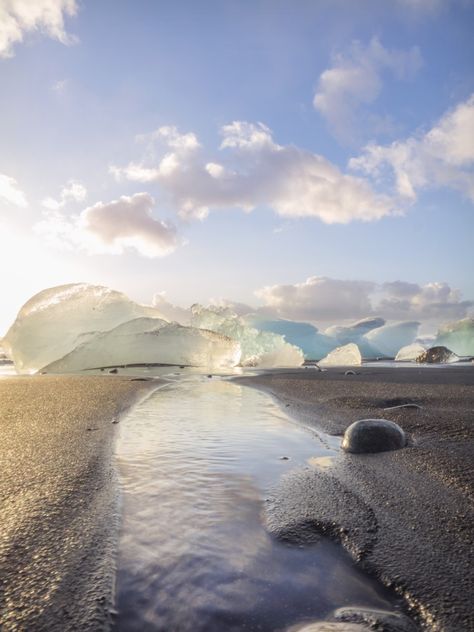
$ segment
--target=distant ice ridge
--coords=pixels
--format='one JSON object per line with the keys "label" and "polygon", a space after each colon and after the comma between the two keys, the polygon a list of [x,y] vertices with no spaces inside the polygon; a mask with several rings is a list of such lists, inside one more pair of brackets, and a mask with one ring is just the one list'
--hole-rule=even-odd
{"label": "distant ice ridge", "polygon": [[300,366],[304,360],[304,354],[300,348],[285,341],[284,337],[276,333],[261,331],[245,323],[243,319],[227,308],[213,306],[206,307],[196,304],[191,307],[191,324],[196,327],[221,333],[240,343],[241,353],[241,366],[257,366],[266,368],[279,366],[288,367]]}
{"label": "distant ice ridge", "polygon": [[433,346],[446,346],[459,356],[474,356],[474,318],[466,318],[455,322],[444,325],[439,329]]}

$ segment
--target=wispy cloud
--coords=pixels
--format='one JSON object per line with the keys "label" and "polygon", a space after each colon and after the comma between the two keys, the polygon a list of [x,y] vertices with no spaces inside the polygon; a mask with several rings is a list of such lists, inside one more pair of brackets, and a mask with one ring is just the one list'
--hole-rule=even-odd
{"label": "wispy cloud", "polygon": [[75,16],[78,11],[77,0],[0,0],[0,57],[13,57],[15,44],[21,43],[26,33],[40,32],[65,44],[73,43],[77,40],[66,32],[64,21],[66,16]]}
{"label": "wispy cloud", "polygon": [[351,159],[349,165],[352,169],[361,171],[375,179],[394,183],[395,188],[399,195],[412,201],[416,199],[418,191],[426,188],[447,187],[459,190],[474,201],[474,94],[469,99],[459,104],[452,110],[448,112],[428,131],[388,145],[371,144],[366,146],[361,156]]}
{"label": "wispy cloud", "polygon": [[14,205],[20,207],[26,207],[28,204],[24,192],[20,189],[16,180],[12,177],[0,173],[0,202]]}
{"label": "wispy cloud", "polygon": [[462,299],[460,291],[452,288],[445,282],[434,282],[423,285],[401,281],[389,282],[380,285],[369,281],[359,280],[344,280],[313,276],[300,283],[268,286],[256,291],[256,296],[263,300],[264,304],[278,316],[298,320],[329,320],[352,319],[375,315],[394,320],[416,319],[425,320],[440,320],[459,319],[465,317],[474,302]]}
{"label": "wispy cloud", "polygon": [[152,211],[156,201],[147,193],[137,193],[132,196],[124,196],[109,202],[100,202],[87,208],[77,215],[68,216],[57,210],[46,211],[43,220],[36,225],[35,229],[47,239],[52,245],[63,248],[84,250],[91,254],[121,254],[128,250],[132,250],[145,257],[159,257],[167,255],[174,251],[180,243],[174,226],[152,216]]}
{"label": "wispy cloud", "polygon": [[377,38],[373,38],[367,46],[355,41],[348,52],[335,55],[331,66],[321,74],[313,102],[314,106],[328,122],[335,135],[343,142],[353,142],[361,126],[361,117],[364,121],[364,125],[370,125],[371,129],[391,129],[394,124],[385,117],[367,116],[364,109],[378,98],[382,90],[384,73],[388,73],[400,80],[412,78],[422,65],[420,50],[415,47],[407,51],[384,48]]}
{"label": "wispy cloud", "polygon": [[51,210],[58,210],[62,208],[70,202],[80,202],[84,201],[87,195],[87,188],[79,182],[70,179],[67,184],[62,187],[59,199],[57,199],[50,197],[45,198],[41,203],[44,208]]}
{"label": "wispy cloud", "polygon": [[[139,182],[157,182],[169,193],[176,209],[182,217],[203,219],[212,211],[231,207],[251,211],[259,206],[269,206],[279,215],[286,217],[315,217],[326,223],[347,223],[354,220],[373,221],[390,214],[395,210],[390,198],[375,193],[365,179],[342,173],[337,166],[321,156],[292,145],[281,146],[274,141],[271,130],[265,124],[236,121],[221,128],[222,139],[220,154],[211,160],[205,158],[195,134],[181,134],[174,128],[160,128],[155,135],[164,147],[164,154],[159,161],[130,162],[126,167],[111,167],[111,171],[118,179],[122,177]],[[173,131],[164,133],[164,129]]]}

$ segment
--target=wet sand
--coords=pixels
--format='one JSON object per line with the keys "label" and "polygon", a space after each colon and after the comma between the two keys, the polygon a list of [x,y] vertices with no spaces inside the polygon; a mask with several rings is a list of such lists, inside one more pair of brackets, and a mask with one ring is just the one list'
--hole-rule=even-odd
{"label": "wet sand", "polygon": [[[322,373],[314,370],[276,371],[252,377],[237,378],[237,382],[265,390],[276,398],[289,414],[303,423],[332,434],[341,434],[350,423],[361,418],[385,418],[397,422],[410,436],[410,445],[402,450],[367,455],[339,453],[330,467],[319,470],[308,468],[287,475],[268,503],[266,517],[268,528],[278,537],[297,540],[308,528],[329,535],[342,543],[360,565],[405,597],[411,612],[426,630],[449,632],[467,632],[474,629],[474,573],[473,568],[474,498],[474,367],[424,368],[363,368],[356,368],[357,375],[344,375],[344,370],[334,368]],[[422,408],[386,409],[407,402],[416,402]]]}
{"label": "wet sand", "polygon": [[100,630],[108,628],[112,606],[118,512],[112,453],[114,431],[121,414],[157,386],[157,382],[139,382],[117,376],[91,377],[73,376],[1,377],[0,383],[0,629],[5,632],[22,630],[55,632]]}

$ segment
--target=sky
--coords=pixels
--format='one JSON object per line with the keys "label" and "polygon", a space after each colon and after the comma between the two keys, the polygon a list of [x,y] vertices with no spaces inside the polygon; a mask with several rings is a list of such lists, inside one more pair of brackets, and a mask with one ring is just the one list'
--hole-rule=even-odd
{"label": "sky", "polygon": [[474,174],[474,4],[473,0],[168,0],[0,0],[0,248],[1,284],[0,336],[5,333],[25,300],[46,287],[77,282],[107,285],[142,303],[169,303],[185,307],[195,302],[245,305],[279,317],[329,324],[378,315],[390,320],[419,320],[429,326],[470,316],[474,310]]}

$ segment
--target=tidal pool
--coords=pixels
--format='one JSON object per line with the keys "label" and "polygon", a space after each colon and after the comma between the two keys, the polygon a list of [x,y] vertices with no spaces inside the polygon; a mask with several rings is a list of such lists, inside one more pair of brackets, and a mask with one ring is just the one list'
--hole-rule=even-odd
{"label": "tidal pool", "polygon": [[122,493],[122,525],[119,543],[116,595],[117,612],[116,629],[120,631],[207,632],[284,630],[298,622],[324,620],[335,608],[350,606],[396,610],[400,604],[384,587],[357,569],[341,546],[325,539],[304,547],[285,545],[266,532],[264,518],[266,497],[279,478],[295,467],[330,467],[331,459],[339,449],[339,440],[295,423],[265,394],[223,379],[192,376],[160,388],[122,421],[117,448],[117,456]]}

